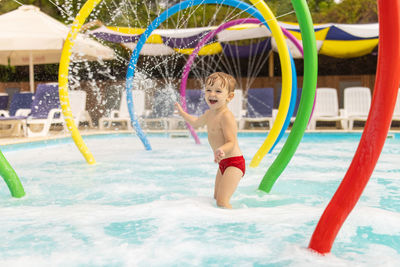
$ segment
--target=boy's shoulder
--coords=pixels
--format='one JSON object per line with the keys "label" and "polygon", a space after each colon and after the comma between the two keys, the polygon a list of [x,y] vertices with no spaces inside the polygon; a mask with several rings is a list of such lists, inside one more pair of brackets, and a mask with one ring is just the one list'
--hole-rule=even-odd
{"label": "boy's shoulder", "polygon": [[230,111],[232,110],[227,109],[226,110],[222,112],[221,117],[222,120],[235,120],[235,118],[232,112]]}

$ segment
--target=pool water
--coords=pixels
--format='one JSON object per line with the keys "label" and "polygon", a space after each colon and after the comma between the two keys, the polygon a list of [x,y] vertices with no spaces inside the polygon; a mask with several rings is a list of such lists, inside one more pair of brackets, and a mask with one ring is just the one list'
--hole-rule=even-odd
{"label": "pool water", "polygon": [[85,140],[97,161],[96,165],[89,166],[69,138],[53,141],[1,147],[3,152],[20,177],[27,194],[23,199],[12,199],[5,184],[0,180],[0,266],[311,266],[400,266],[400,134],[395,134],[388,138],[375,170],[360,200],[340,230],[330,254],[322,256],[307,250],[308,243],[322,213],[348,169],[361,135],[356,133],[317,133],[305,135],[294,157],[269,194],[256,191],[264,174],[282,147],[283,139],[273,153],[266,156],[258,168],[249,168],[248,164],[265,138],[266,134],[239,134],[239,143],[247,163],[247,171],[232,199],[233,211],[217,208],[213,199],[214,180],[217,168],[205,136],[201,136],[202,145],[196,145],[191,138],[171,138],[167,135],[149,135],[153,151],[145,151],[137,136],[126,134],[87,136]]}

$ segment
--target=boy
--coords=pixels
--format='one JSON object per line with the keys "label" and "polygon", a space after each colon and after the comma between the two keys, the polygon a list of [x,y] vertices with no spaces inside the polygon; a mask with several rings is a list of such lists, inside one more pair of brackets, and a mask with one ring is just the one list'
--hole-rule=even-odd
{"label": "boy", "polygon": [[210,145],[214,153],[214,161],[220,165],[216,176],[214,192],[214,197],[219,207],[231,209],[230,199],[237,187],[240,180],[244,175],[245,171],[245,162],[239,147],[237,137],[237,125],[234,116],[227,106],[228,102],[234,97],[234,90],[236,82],[232,76],[221,72],[217,72],[210,75],[206,80],[205,95],[205,99],[210,109],[199,117],[192,116],[184,111],[178,102],[175,105],[179,114],[190,124],[196,128],[202,126],[207,125],[208,139]]}

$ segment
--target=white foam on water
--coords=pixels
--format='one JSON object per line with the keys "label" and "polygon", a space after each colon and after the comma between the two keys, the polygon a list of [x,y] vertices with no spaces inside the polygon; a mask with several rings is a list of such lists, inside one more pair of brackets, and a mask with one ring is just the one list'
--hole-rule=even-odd
{"label": "white foam on water", "polygon": [[[146,152],[136,137],[107,139],[101,138],[87,140],[99,164],[87,166],[72,144],[51,145],[29,149],[3,152],[19,173],[27,194],[25,198],[11,199],[5,187],[0,186],[0,223],[2,227],[0,234],[0,266],[194,266],[225,265],[248,266],[272,264],[278,266],[400,266],[400,260],[400,217],[397,205],[385,206],[389,203],[399,201],[400,172],[391,172],[394,176],[386,175],[384,168],[393,164],[390,157],[383,153],[384,163],[377,167],[377,177],[373,175],[360,200],[344,224],[336,239],[330,254],[322,256],[307,249],[308,243],[318,220],[343,177],[351,159],[349,155],[357,145],[349,141],[339,144],[352,147],[335,158],[337,148],[327,152],[328,146],[322,141],[316,143],[306,142],[277,182],[270,194],[257,191],[258,185],[268,166],[278,153],[266,157],[259,168],[249,168],[232,199],[233,210],[218,209],[213,198],[214,182],[217,165],[212,162],[212,155],[207,145],[196,146],[191,139],[150,138],[154,151]],[[247,164],[256,150],[255,145],[263,142],[261,138],[240,138]],[[321,156],[314,155],[320,146],[325,147]],[[397,153],[393,143],[389,153]]]}

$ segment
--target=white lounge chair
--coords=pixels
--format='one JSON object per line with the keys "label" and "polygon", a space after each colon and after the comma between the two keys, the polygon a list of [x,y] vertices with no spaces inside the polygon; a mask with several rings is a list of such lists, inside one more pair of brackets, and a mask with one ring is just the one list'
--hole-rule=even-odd
{"label": "white lounge chair", "polygon": [[147,128],[160,128],[166,130],[172,130],[178,127],[179,124],[183,124],[183,120],[180,116],[174,115],[174,104],[178,98],[176,91],[163,88],[165,89],[159,89],[154,92],[154,97],[151,111],[144,119],[144,123]]}
{"label": "white lounge chair", "polygon": [[247,91],[247,114],[243,118],[243,125],[247,122],[251,123],[256,122],[267,122],[270,130],[274,121],[273,116],[274,92],[273,88],[252,88]]}
{"label": "white lounge chair", "polygon": [[399,87],[398,96],[397,94],[397,99],[393,114],[392,118],[392,122],[395,121],[400,121],[400,89]]}
{"label": "white lounge chair", "polygon": [[244,125],[244,121],[242,119],[245,113],[245,111],[243,108],[243,93],[241,89],[236,89],[234,92],[234,98],[228,103],[228,107],[229,109],[233,114],[237,123],[238,123],[239,129],[242,129]]}
{"label": "white lounge chair", "polygon": [[348,118],[348,129],[352,131],[353,127],[354,121],[366,121],[367,119],[371,104],[371,92],[369,88],[365,87],[349,87],[344,89],[344,111],[343,115]]}
{"label": "white lounge chair", "polygon": [[[290,117],[290,122],[289,127],[292,123],[293,124],[296,119],[297,114],[301,98],[302,92],[302,88],[298,88],[296,94],[296,100],[294,109],[291,119]],[[273,115],[273,121],[275,121],[278,113],[278,109],[273,109],[272,113]],[[278,93],[277,103],[280,103],[280,98],[281,92]]]}
{"label": "white lounge chair", "polygon": [[[109,117],[104,117],[100,118],[99,123],[99,128],[101,129],[110,128],[112,123],[125,123],[128,129],[132,129],[131,124],[131,119],[129,114],[126,96],[126,92],[124,90],[121,94],[121,98],[119,110],[112,110]],[[145,107],[145,96],[144,91],[140,90],[133,90],[132,93],[136,118],[139,118],[144,115]]]}
{"label": "white lounge chair", "polygon": [[32,102],[33,94],[29,92],[30,93],[14,93],[11,100],[9,110],[0,110],[0,136],[6,136],[13,135],[20,136],[21,134],[26,135],[26,119],[31,112],[31,106]]}
{"label": "white lounge chair", "polygon": [[[209,108],[204,98],[204,90],[200,89],[188,89],[190,90],[186,90],[186,102],[187,112],[192,115],[198,117],[204,114],[205,111]],[[173,125],[169,125],[169,129],[176,129],[185,128],[184,124],[188,125],[187,124],[181,116],[177,116],[175,120],[175,123],[172,119]],[[205,129],[206,125],[201,127],[195,129]]]}
{"label": "white lounge chair", "polygon": [[316,97],[316,101],[314,110],[313,115],[310,121],[308,128],[315,131],[316,127],[317,121],[338,121],[341,123],[341,127],[346,130],[347,128],[347,118],[343,114],[343,110],[339,110],[338,98],[337,94],[337,90],[333,88],[317,88]]}
{"label": "white lounge chair", "polygon": [[89,113],[86,109],[86,99],[87,95],[85,91],[80,90],[77,90],[73,91],[69,91],[68,93],[70,102],[71,110],[73,114],[75,123],[78,128],[81,122],[83,123],[87,122],[88,123],[90,128],[93,128],[93,125],[92,120]]}
{"label": "white lounge chair", "polygon": [[[65,130],[65,124],[62,113],[59,99],[58,86],[53,84],[39,84],[32,103],[31,108],[31,112],[29,116],[26,121],[27,127],[27,132],[29,137],[36,136],[46,136],[49,131],[51,126],[55,124],[60,124]],[[37,130],[38,126],[41,126],[41,130]]]}
{"label": "white lounge chair", "polygon": [[7,93],[1,93],[0,91],[0,112],[3,111],[7,110],[9,99],[9,97]]}

